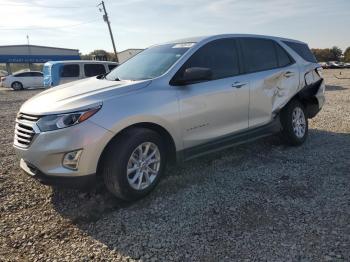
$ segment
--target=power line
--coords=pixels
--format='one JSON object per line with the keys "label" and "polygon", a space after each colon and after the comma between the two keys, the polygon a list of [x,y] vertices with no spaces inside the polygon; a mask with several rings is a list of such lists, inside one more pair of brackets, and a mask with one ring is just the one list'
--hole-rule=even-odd
{"label": "power line", "polygon": [[76,8],[94,8],[97,7],[92,5],[74,6],[53,6],[49,5],[31,4],[25,4],[7,3],[2,3],[1,6],[21,6],[33,8],[55,8],[53,9],[61,8],[65,9]]}
{"label": "power line", "polygon": [[63,26],[55,27],[35,27],[17,28],[12,28],[0,27],[0,30],[41,30],[58,29],[70,27],[74,27],[91,23],[98,21],[100,19],[95,19],[93,20],[92,20],[76,24],[67,25]]}

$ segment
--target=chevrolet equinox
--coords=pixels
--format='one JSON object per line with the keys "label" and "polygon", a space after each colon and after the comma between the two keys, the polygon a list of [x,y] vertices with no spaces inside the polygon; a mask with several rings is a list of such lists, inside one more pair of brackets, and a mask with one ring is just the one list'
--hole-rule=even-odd
{"label": "chevrolet equinox", "polygon": [[308,119],[314,117],[320,110],[324,103],[325,84],[319,66],[307,44],[295,40],[265,36],[228,34],[179,40],[153,46],[136,55],[107,74],[61,85],[42,92],[25,102],[20,109],[16,119],[14,146],[20,158],[20,165],[23,170],[43,183],[82,186],[103,180],[108,190],[120,199],[133,200],[143,197],[153,189],[159,181],[167,163],[185,161],[204,154],[279,132],[286,143],[293,146],[301,145],[308,136]]}

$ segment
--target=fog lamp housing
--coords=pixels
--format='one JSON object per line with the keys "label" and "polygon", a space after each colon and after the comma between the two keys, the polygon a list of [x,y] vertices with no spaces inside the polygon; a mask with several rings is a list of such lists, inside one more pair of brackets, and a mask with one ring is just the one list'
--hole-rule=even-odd
{"label": "fog lamp housing", "polygon": [[63,158],[62,165],[66,168],[73,170],[77,170],[78,168],[79,161],[82,154],[82,149],[78,150],[77,150],[65,153],[65,154]]}

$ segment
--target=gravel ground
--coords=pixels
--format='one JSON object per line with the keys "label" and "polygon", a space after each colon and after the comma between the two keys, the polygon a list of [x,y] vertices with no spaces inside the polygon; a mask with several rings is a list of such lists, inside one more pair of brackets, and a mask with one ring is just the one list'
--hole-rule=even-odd
{"label": "gravel ground", "polygon": [[[53,188],[42,185],[21,172],[12,145],[13,128],[15,115],[22,102],[39,91],[0,91],[0,261],[30,260],[35,261],[113,261],[254,261],[350,261],[350,79],[337,79],[332,75],[339,74],[340,70],[328,70],[324,72],[327,84],[327,102],[320,114],[311,121],[309,137],[304,145],[296,148],[286,147],[277,136],[240,146],[191,161],[179,167],[171,167],[155,191],[147,198],[132,204],[120,202],[102,189],[91,192],[83,192]],[[350,70],[343,70],[341,77],[350,78]]]}

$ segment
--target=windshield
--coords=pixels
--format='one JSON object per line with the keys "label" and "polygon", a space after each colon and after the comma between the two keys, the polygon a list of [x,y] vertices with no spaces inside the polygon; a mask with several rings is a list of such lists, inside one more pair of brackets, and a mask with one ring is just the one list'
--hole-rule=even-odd
{"label": "windshield", "polygon": [[194,43],[183,43],[179,44],[168,44],[152,47],[147,49],[133,57],[110,72],[106,77],[107,80],[140,80],[151,79],[159,76],[163,74],[185,53],[188,49],[194,45]]}

